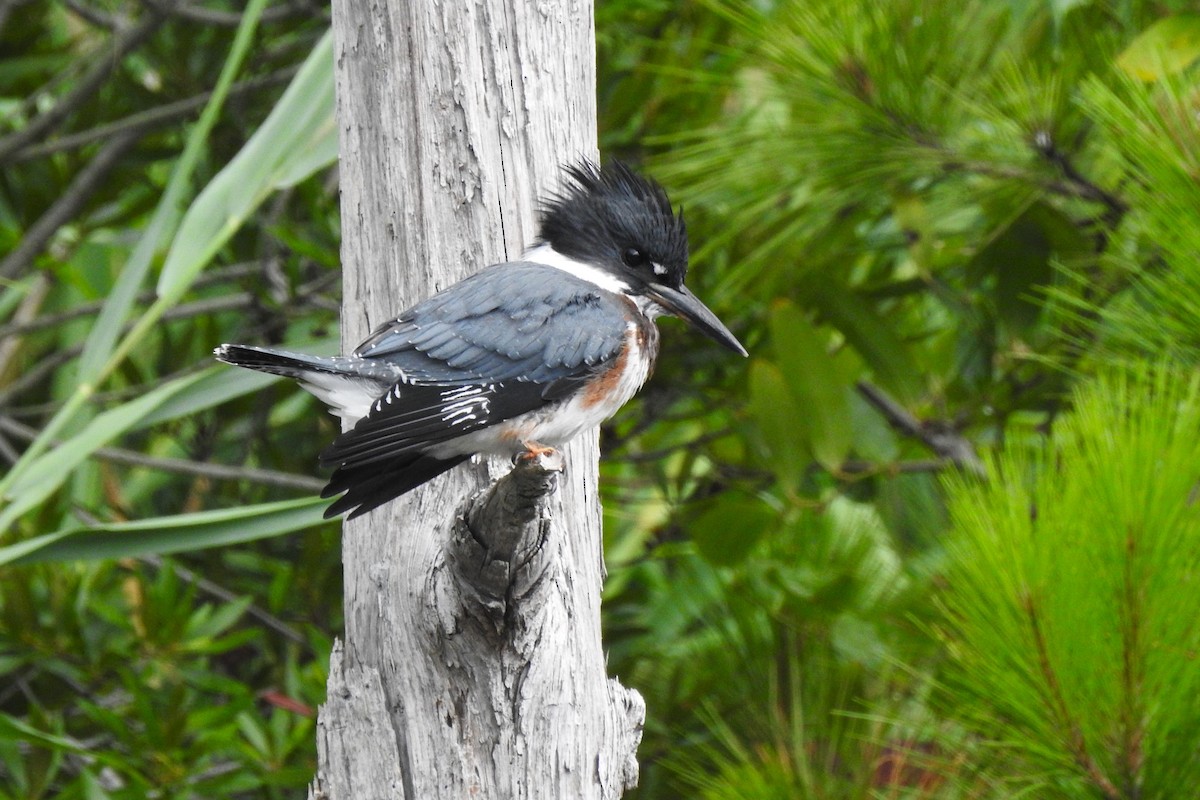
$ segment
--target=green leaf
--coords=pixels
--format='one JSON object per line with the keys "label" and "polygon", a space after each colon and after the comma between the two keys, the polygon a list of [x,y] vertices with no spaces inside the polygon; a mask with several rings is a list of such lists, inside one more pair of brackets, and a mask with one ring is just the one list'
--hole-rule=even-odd
{"label": "green leaf", "polygon": [[845,285],[832,281],[828,281],[814,288],[814,300],[820,312],[829,323],[839,330],[862,357],[879,382],[902,402],[911,403],[919,399],[922,389],[921,372],[904,342],[897,337],[895,329],[878,316],[855,292]]}
{"label": "green leaf", "polygon": [[69,738],[55,735],[38,729],[9,714],[0,712],[0,738],[8,738],[37,743],[51,747],[65,750],[69,752],[85,753],[89,752],[84,745]]}
{"label": "green leaf", "polygon": [[798,488],[807,461],[809,435],[806,416],[798,411],[781,370],[773,363],[755,359],[750,368],[750,413],[760,432],[772,469],[783,484],[794,490]]}
{"label": "green leaf", "polygon": [[200,373],[197,379],[188,389],[173,396],[148,413],[133,428],[143,429],[162,422],[184,417],[244,395],[256,392],[279,380],[278,376],[218,364]]}
{"label": "green leaf", "polygon": [[7,488],[4,496],[12,501],[0,515],[0,530],[4,530],[25,512],[35,507],[66,481],[72,470],[97,450],[125,432],[135,427],[152,411],[175,394],[184,390],[196,382],[200,375],[196,374],[177,379],[142,396],[98,415],[72,437],[61,442],[49,452],[30,462]]}
{"label": "green leaf", "polygon": [[826,469],[834,471],[840,468],[851,446],[853,435],[848,399],[849,389],[826,349],[826,342],[795,305],[785,301],[775,304],[770,320],[772,339],[777,362],[787,385],[795,399],[795,412],[812,420],[806,427],[812,456]]}
{"label": "green leaf", "polygon": [[316,46],[264,123],[239,152],[206,187],[188,210],[167,256],[157,287],[160,297],[180,296],[212,257],[269,195],[278,189],[292,185],[334,162],[337,156],[337,139],[334,115],[332,34],[327,33]]}
{"label": "green leaf", "polygon": [[0,549],[0,565],[79,560],[114,559],[150,554],[163,554],[236,544],[310,528],[323,522],[323,510],[328,501],[321,498],[310,497],[302,499],[128,522],[72,527]]}
{"label": "green leaf", "polygon": [[[233,367],[223,364],[216,364],[211,368],[203,371],[191,386],[167,399],[143,418],[133,429],[143,429],[159,423],[184,417],[251,393],[256,392],[279,380],[278,376]],[[336,353],[339,343],[337,336],[289,341],[288,347],[306,352],[325,353]]]}
{"label": "green leaf", "polygon": [[[1116,764],[1131,742],[1155,742],[1127,773],[1130,784],[1144,787],[1143,797],[1175,798],[1179,787],[1200,782],[1198,717],[1200,628],[1195,623],[1200,597],[1195,565],[1200,562],[1200,515],[1196,514],[1197,466],[1200,462],[1200,378],[1192,368],[1155,372],[1145,364],[1102,376],[1078,388],[1048,439],[1032,442],[1009,438],[993,460],[986,484],[963,474],[946,474],[953,529],[945,539],[949,562],[936,588],[943,613],[939,627],[949,659],[945,672],[946,706],[986,746],[1023,765],[1022,780],[1089,787],[1094,772],[1073,757],[1084,748]],[[1072,737],[1062,736],[1064,715],[1068,714]],[[1131,722],[1129,708],[1140,709]]]}
{"label": "green leaf", "polygon": [[688,531],[700,554],[710,563],[717,566],[733,565],[743,561],[763,535],[780,524],[778,512],[756,497],[732,493],[721,496],[688,525]]}
{"label": "green leaf", "polygon": [[1148,82],[1183,71],[1200,57],[1200,16],[1192,13],[1159,19],[1135,38],[1117,58],[1116,62],[1119,67],[1134,78]]}
{"label": "green leaf", "polygon": [[189,622],[184,634],[187,639],[212,639],[217,637],[235,624],[241,617],[253,601],[253,597],[243,596],[222,605],[213,610],[211,606],[203,606],[195,612]]}

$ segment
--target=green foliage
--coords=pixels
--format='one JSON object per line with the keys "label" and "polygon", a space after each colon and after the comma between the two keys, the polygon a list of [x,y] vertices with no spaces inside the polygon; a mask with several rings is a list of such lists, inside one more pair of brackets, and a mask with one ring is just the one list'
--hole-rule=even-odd
{"label": "green foliage", "polygon": [[1197,87],[1192,73],[1184,73],[1147,84],[1124,79],[1108,87],[1092,80],[1085,87],[1083,102],[1111,144],[1126,177],[1125,192],[1130,199],[1131,217],[1120,252],[1113,255],[1113,261],[1135,285],[1128,295],[1101,310],[1101,356],[1108,360],[1163,355],[1194,364],[1200,359],[1200,338],[1195,321],[1200,315],[1200,268],[1194,255],[1200,238],[1200,221],[1195,213],[1200,193],[1195,177],[1200,171],[1200,134],[1194,122]]}
{"label": "green foliage", "polygon": [[[610,442],[631,449],[630,462],[610,458],[605,477],[622,485],[606,521],[618,560],[613,579],[672,588],[657,601],[619,585],[612,594],[658,615],[636,648],[614,648],[614,666],[650,695],[650,708],[688,709],[669,730],[647,729],[651,753],[671,753],[680,741],[723,741],[717,752],[666,778],[649,758],[646,797],[704,788],[715,796],[837,796],[792,780],[802,762],[746,717],[775,718],[760,664],[778,664],[782,639],[763,632],[822,618],[806,603],[773,603],[740,583],[766,546],[812,515],[837,536],[854,536],[835,509],[848,498],[878,521],[877,530],[918,593],[942,582],[944,499],[936,473],[980,475],[980,452],[1041,442],[1095,371],[1112,362],[1167,359],[1197,364],[1196,210],[1194,18],[1147,3],[880,3],[825,0],[749,4],[712,0],[679,16],[656,4],[640,4],[652,30],[670,30],[675,40],[631,44],[648,62],[622,83],[621,107],[641,110],[609,130],[610,146],[642,153],[687,209],[695,252],[690,280],[750,347],[748,364],[725,364],[671,343],[642,407],[656,413],[654,427],[633,417],[616,426]],[[1026,758],[992,772],[996,757],[970,727],[943,713],[945,721],[916,739],[926,769],[954,779],[905,790],[918,796],[1010,796],[1045,770]],[[928,676],[942,645],[909,632],[880,651]],[[865,681],[847,691],[845,708],[922,721],[925,711],[890,707]],[[697,606],[696,597],[721,598],[696,624],[705,637],[658,626]],[[705,664],[704,692],[669,694],[658,683],[693,681],[696,662]],[[779,552],[767,561],[829,572],[832,563]],[[688,384],[727,386],[741,403],[678,391]],[[724,592],[751,597],[756,613],[740,613]],[[853,657],[833,648],[831,676]],[[707,61],[680,61],[694,47],[707,47]],[[685,442],[688,455],[648,460]],[[800,670],[825,669],[799,649]],[[683,84],[668,96],[654,84],[672,78]],[[832,629],[818,625],[808,635],[829,642]],[[696,543],[686,558],[677,551],[684,536]],[[998,477],[995,492],[1011,490],[1008,473]],[[667,645],[690,642],[676,657]],[[809,746],[831,738],[815,731]]]}
{"label": "green foliage", "polygon": [[[213,200],[188,204],[261,128],[275,99],[324,36],[328,23],[303,8],[284,9],[253,1],[202,23],[134,4],[35,4],[4,17],[5,69],[0,70],[0,160],[0,251],[10,253],[0,264],[0,539],[3,587],[0,600],[0,798],[289,797],[303,791],[315,767],[314,713],[323,696],[330,641],[340,625],[340,574],[335,527],[320,523],[319,481],[305,468],[332,427],[307,403],[279,395],[269,378],[215,367],[209,359],[213,345],[235,338],[328,341],[335,318],[337,199],[317,172],[330,161],[330,148],[296,144],[322,126],[292,119],[284,132],[255,138],[255,158],[283,166],[270,177],[276,192],[267,210],[254,219],[243,210],[222,241],[172,238],[182,220],[188,232]],[[42,245],[22,251],[38,229],[67,200],[75,207]],[[169,250],[184,266],[157,295],[151,290]],[[107,63],[113,69],[90,92],[77,94],[83,76]],[[61,112],[45,136],[21,143],[21,133]],[[145,32],[130,51],[108,52],[131,29]],[[260,434],[267,425],[289,433],[286,446]],[[246,202],[264,200],[242,171]],[[187,566],[152,555],[182,551]],[[101,170],[93,186],[80,184],[88,169]],[[195,552],[236,541],[241,547]]]}
{"label": "green foliage", "polygon": [[260,633],[247,624],[248,596],[209,602],[198,595],[196,577],[166,562],[153,562],[155,566],[127,564],[54,571],[53,578],[38,568],[8,575],[0,615],[4,631],[5,667],[11,678],[2,695],[7,709],[25,708],[24,719],[7,710],[0,717],[0,764],[7,776],[0,797],[93,797],[138,798],[166,789],[174,796],[220,796],[257,791],[264,796],[283,796],[282,789],[297,790],[310,780],[312,765],[313,709],[323,696],[329,640],[319,633],[290,631],[295,640],[264,647]]}
{"label": "green foliage", "polygon": [[1191,611],[1200,607],[1200,590],[1193,576],[1200,559],[1200,526],[1192,509],[1196,499],[1196,466],[1200,461],[1200,382],[1194,374],[1161,373],[1107,376],[1077,393],[1073,409],[1042,448],[1011,446],[996,455],[987,484],[955,480],[951,493],[953,558],[940,599],[946,614],[941,626],[953,667],[945,677],[948,711],[1000,752],[997,761],[1043,797],[1119,797],[1172,798],[1200,777],[1200,676],[1193,659],[1200,640]]}

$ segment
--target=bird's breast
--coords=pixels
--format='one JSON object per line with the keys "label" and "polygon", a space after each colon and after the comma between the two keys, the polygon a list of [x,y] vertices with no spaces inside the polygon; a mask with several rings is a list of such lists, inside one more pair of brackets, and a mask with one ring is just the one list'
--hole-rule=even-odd
{"label": "bird's breast", "polygon": [[657,349],[657,330],[652,322],[638,320],[629,322],[624,344],[617,356],[601,368],[572,395],[549,408],[502,424],[508,437],[517,444],[526,441],[533,441],[548,445],[561,445],[610,418],[635,395],[651,374]]}
{"label": "bird's breast", "polygon": [[632,398],[650,376],[658,347],[658,332],[653,322],[642,318],[630,321],[622,350],[571,395],[547,407],[521,415],[459,438],[435,448],[432,452],[439,457],[454,453],[484,452],[499,454],[512,454],[522,450],[526,441],[551,446],[560,446],[608,419]]}

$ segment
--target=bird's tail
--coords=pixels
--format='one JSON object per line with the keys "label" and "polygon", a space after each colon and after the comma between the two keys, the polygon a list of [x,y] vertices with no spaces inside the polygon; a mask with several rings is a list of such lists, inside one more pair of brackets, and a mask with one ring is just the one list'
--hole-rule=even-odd
{"label": "bird's tail", "polygon": [[347,519],[352,519],[412,490],[466,460],[468,456],[453,456],[447,459],[438,459],[428,455],[414,454],[360,466],[338,466],[320,496],[327,498],[343,493],[324,513],[326,520],[349,511]]}
{"label": "bird's tail", "polygon": [[302,379],[314,372],[332,375],[349,375],[354,374],[344,366],[337,363],[343,359],[314,356],[287,351],[235,344],[223,344],[213,350],[216,359],[225,363],[291,378]]}
{"label": "bird's tail", "polygon": [[214,350],[214,357],[225,363],[300,380],[301,386],[329,406],[331,412],[349,423],[355,422],[368,414],[374,401],[403,376],[399,369],[385,362],[355,357],[324,357],[236,344],[223,344]]}

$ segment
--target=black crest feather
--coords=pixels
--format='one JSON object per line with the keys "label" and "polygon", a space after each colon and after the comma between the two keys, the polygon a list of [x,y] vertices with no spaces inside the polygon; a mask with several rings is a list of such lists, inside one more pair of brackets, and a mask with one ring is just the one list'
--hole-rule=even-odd
{"label": "black crest feather", "polygon": [[666,192],[657,182],[638,174],[620,161],[612,161],[600,166],[586,159],[565,168],[567,182],[563,189],[549,198],[542,206],[539,239],[550,244],[559,252],[581,260],[618,262],[626,248],[635,247],[644,250],[651,260],[667,268],[666,282],[679,286],[685,278],[688,262],[688,245],[686,227],[682,213],[676,213]]}

